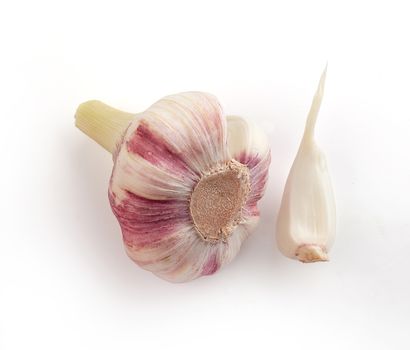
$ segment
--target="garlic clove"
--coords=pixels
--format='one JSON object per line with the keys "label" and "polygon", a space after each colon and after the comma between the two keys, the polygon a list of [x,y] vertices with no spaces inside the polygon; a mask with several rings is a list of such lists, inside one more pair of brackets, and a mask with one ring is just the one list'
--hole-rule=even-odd
{"label": "garlic clove", "polygon": [[314,137],[314,130],[323,95],[326,73],[326,68],[321,77],[317,91],[313,99],[312,105],[308,116],[304,133],[299,149],[289,174],[285,187],[277,222],[277,240],[279,249],[285,256],[305,262],[327,261],[329,251],[334,241],[336,229],[336,213],[334,196],[325,156],[316,144]]}
{"label": "garlic clove", "polygon": [[[87,103],[80,106],[77,112],[77,126],[113,153],[114,165],[109,188],[109,198],[112,209],[121,226],[126,252],[136,263],[160,277],[173,282],[182,282],[213,273],[232,260],[255,225],[259,216],[257,202],[263,195],[267,178],[270,159],[269,147],[258,139],[258,135],[245,121],[241,121],[241,127],[235,129],[232,123],[228,122],[217,99],[209,94],[198,92],[188,92],[165,97],[127,123],[121,124],[121,131],[111,132],[117,114],[101,113],[105,123],[99,123],[98,108],[87,109]],[[114,135],[108,142],[105,135]],[[234,130],[241,130],[241,138]],[[234,153],[230,145],[235,145]]]}
{"label": "garlic clove", "polygon": [[266,157],[270,152],[269,142],[267,137],[263,130],[253,123],[249,122],[238,116],[227,116],[228,128],[228,148],[230,155],[237,158],[246,155],[253,155],[262,158]]}

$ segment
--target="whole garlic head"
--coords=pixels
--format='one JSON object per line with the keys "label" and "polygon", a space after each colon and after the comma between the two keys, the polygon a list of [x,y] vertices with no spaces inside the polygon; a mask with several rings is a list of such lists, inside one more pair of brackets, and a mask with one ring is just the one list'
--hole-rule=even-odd
{"label": "whole garlic head", "polygon": [[109,186],[109,198],[112,209],[121,226],[126,252],[138,265],[164,279],[174,282],[183,282],[214,273],[234,258],[239,251],[242,244],[255,226],[259,217],[257,203],[264,193],[270,161],[270,151],[268,142],[263,132],[240,117],[225,117],[217,99],[210,94],[199,92],[188,92],[165,97],[154,104],[144,112],[136,115],[117,111],[97,101],[89,101],[79,106],[76,115],[76,125],[113,154],[114,166]]}

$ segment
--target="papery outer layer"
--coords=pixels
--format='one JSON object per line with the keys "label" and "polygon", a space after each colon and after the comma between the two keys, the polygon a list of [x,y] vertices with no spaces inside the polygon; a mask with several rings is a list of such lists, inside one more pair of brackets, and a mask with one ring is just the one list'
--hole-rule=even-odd
{"label": "papery outer layer", "polygon": [[[262,197],[266,184],[270,159],[269,145],[263,132],[238,117],[224,117],[221,106],[214,96],[198,92],[189,92],[166,97],[160,100],[140,115],[129,127],[124,137],[123,142],[115,156],[115,164],[110,182],[109,195],[111,206],[121,225],[126,251],[131,258],[142,267],[169,281],[182,282],[213,273],[236,256],[243,242],[257,223],[259,216],[257,202]],[[225,163],[232,158],[247,166],[250,172],[251,189],[246,203],[242,210],[242,220],[225,242],[211,243],[203,241],[194,228],[189,212],[189,201],[192,190],[203,174],[218,165]]]}

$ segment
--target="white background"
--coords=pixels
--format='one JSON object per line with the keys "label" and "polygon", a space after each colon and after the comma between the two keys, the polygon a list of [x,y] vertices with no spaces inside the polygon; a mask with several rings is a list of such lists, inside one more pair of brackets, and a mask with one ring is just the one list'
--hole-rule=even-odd
{"label": "white background", "polygon": [[[1,161],[0,242],[0,349],[327,349],[410,349],[410,239],[409,208],[410,90],[409,11],[399,2],[317,1],[296,2],[148,1],[36,1],[0,1],[0,157]],[[124,254],[119,227],[107,201],[107,184],[112,166],[110,155],[75,128],[73,115],[78,104],[88,99],[98,98],[120,109],[138,113],[162,96],[188,90],[203,90],[217,95],[228,114],[238,114],[252,119],[266,129],[272,145],[271,175],[266,195],[261,202],[262,221],[255,233],[247,240],[235,261],[217,274],[185,284],[169,284],[133,264]],[[317,128],[317,139],[326,153],[336,193],[338,213],[338,236],[329,263],[303,264],[281,257],[274,240],[276,217],[285,180],[297,148],[311,100],[325,62],[329,62],[326,90]]]}

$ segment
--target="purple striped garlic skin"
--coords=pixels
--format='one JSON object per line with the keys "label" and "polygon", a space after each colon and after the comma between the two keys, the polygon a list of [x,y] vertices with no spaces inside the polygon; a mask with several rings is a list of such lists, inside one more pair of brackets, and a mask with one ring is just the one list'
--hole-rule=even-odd
{"label": "purple striped garlic skin", "polygon": [[270,149],[265,135],[258,128],[239,117],[225,117],[217,99],[210,94],[199,92],[188,92],[165,97],[154,104],[144,112],[134,116],[114,146],[105,147],[112,150],[114,158],[114,166],[109,186],[109,198],[112,209],[120,224],[126,251],[130,258],[143,268],[166,280],[173,282],[183,282],[214,273],[236,256],[243,242],[254,228],[259,218],[258,202],[264,194],[270,161]]}

